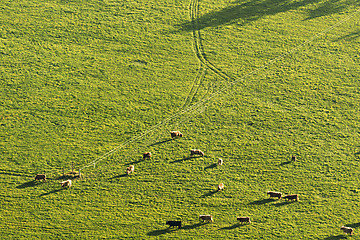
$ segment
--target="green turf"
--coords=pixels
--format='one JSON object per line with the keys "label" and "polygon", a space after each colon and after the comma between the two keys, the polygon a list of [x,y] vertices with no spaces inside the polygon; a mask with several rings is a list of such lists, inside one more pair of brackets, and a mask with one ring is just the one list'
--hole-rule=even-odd
{"label": "green turf", "polygon": [[[233,0],[145,1],[130,0],[118,1],[2,1],[0,9],[0,213],[0,239],[283,239],[341,239],[347,236],[339,230],[343,224],[356,230],[352,239],[358,239],[360,222],[358,217],[359,205],[360,108],[359,59],[359,3],[354,0],[273,0],[237,1]],[[81,169],[82,179],[74,178],[71,189],[61,189],[62,169],[69,173],[73,162],[75,171]],[[299,203],[282,200],[269,200],[265,193],[270,190],[300,195]],[[166,220],[182,220],[184,228],[168,230],[165,224]],[[212,214],[214,223],[200,224],[198,218],[199,214]],[[33,181],[36,173],[46,173],[49,180],[45,183]],[[190,158],[190,149],[201,148],[206,156]],[[242,225],[237,223],[236,216],[250,216],[252,223]],[[183,138],[170,140],[171,130],[181,130]],[[124,171],[131,164],[135,166],[135,173],[127,177]],[[152,158],[142,161],[144,151],[152,151]],[[224,191],[216,192],[217,185],[222,182],[225,186]],[[218,158],[224,159],[224,166],[215,166]],[[290,161],[292,155],[298,156],[295,163]]]}

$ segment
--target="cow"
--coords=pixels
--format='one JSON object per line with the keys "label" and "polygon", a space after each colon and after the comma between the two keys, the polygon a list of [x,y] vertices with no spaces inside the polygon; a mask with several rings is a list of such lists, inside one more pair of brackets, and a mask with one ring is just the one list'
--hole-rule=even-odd
{"label": "cow", "polygon": [[221,182],[218,186],[218,191],[220,191],[224,189],[224,184],[222,183]]}
{"label": "cow", "polygon": [[171,137],[172,139],[177,138],[183,137],[183,134],[179,131],[172,131],[171,133]]}
{"label": "cow", "polygon": [[182,224],[182,222],[180,221],[166,221],[166,225],[169,225],[169,228],[174,227],[176,227],[181,228]]}
{"label": "cow", "polygon": [[38,181],[43,180],[45,183],[46,181],[46,175],[44,174],[37,174],[35,177],[35,181],[40,180]]}
{"label": "cow", "polygon": [[350,233],[350,235],[353,235],[353,231],[354,231],[352,228],[343,226],[339,229],[343,230],[343,232],[347,234]]}
{"label": "cow", "polygon": [[65,181],[64,181],[60,183],[63,188],[66,187],[71,187],[72,185],[72,181],[71,180],[67,180]]}
{"label": "cow", "polygon": [[128,175],[129,175],[129,174],[134,172],[134,165],[130,165],[129,168],[128,166],[126,171]]}
{"label": "cow", "polygon": [[239,222],[240,223],[249,223],[250,225],[251,222],[249,217],[237,217],[237,219]]}
{"label": "cow", "polygon": [[223,161],[220,157],[218,160],[218,164],[219,166],[223,165]]}
{"label": "cow", "polygon": [[277,197],[279,199],[283,198],[282,197],[282,193],[281,192],[277,192],[269,191],[267,193],[271,199],[271,197]]}
{"label": "cow", "polygon": [[191,156],[196,155],[204,156],[204,152],[198,149],[192,149],[191,152]]}
{"label": "cow", "polygon": [[293,200],[298,201],[299,199],[299,198],[298,194],[290,194],[292,195],[287,195],[283,197],[284,199],[289,200]]}
{"label": "cow", "polygon": [[210,215],[199,215],[199,220],[202,220],[203,222],[207,221],[208,222],[213,222],[213,217]]}
{"label": "cow", "polygon": [[148,157],[150,159],[152,155],[151,152],[147,152],[143,153],[143,160],[147,159]]}
{"label": "cow", "polygon": [[294,163],[296,160],[296,156],[294,155],[293,154],[291,159]]}

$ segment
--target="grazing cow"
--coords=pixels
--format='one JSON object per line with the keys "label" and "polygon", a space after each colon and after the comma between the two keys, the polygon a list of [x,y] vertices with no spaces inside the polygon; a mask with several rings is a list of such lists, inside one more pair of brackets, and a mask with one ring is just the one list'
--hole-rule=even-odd
{"label": "grazing cow", "polygon": [[271,197],[277,197],[279,199],[283,198],[282,197],[282,193],[281,192],[277,192],[269,191],[267,193],[271,199]]}
{"label": "grazing cow", "polygon": [[291,159],[294,163],[296,160],[296,156],[294,154]]}
{"label": "grazing cow", "polygon": [[180,221],[166,221],[166,225],[169,225],[169,228],[174,227],[176,227],[181,228],[182,224],[182,222]]}
{"label": "grazing cow", "polygon": [[64,187],[71,187],[72,185],[72,181],[71,180],[67,180],[62,182],[61,181],[61,185],[64,189]]}
{"label": "grazing cow", "polygon": [[144,159],[149,158],[150,159],[152,155],[151,152],[146,152],[144,153],[143,154],[143,160],[146,160]]}
{"label": "grazing cow", "polygon": [[42,181],[46,182],[46,175],[44,174],[37,174],[35,177],[35,181],[38,180],[44,180]]}
{"label": "grazing cow", "polygon": [[343,232],[347,234],[350,233],[351,236],[354,232],[354,229],[350,228],[352,227],[347,227],[343,226],[339,229],[342,230],[343,230]]}
{"label": "grazing cow", "polygon": [[171,133],[171,137],[174,139],[175,138],[183,137],[183,134],[179,131],[172,131]]}
{"label": "grazing cow", "polygon": [[352,235],[354,230],[352,228],[343,226],[339,229],[343,230],[343,232],[347,234],[350,233],[350,235]]}
{"label": "grazing cow", "polygon": [[218,186],[218,191],[220,191],[224,189],[224,184],[222,183],[221,182]]}
{"label": "grazing cow", "polygon": [[128,166],[126,171],[128,175],[129,175],[129,174],[134,172],[134,165],[130,165],[129,168]]}
{"label": "grazing cow", "polygon": [[203,222],[207,221],[208,222],[213,222],[213,217],[210,215],[199,215],[199,220],[202,220]]}
{"label": "grazing cow", "polygon": [[290,194],[292,195],[288,195],[284,196],[284,199],[289,200],[293,200],[298,201],[299,199],[299,198],[298,194]]}
{"label": "grazing cow", "polygon": [[198,149],[194,149],[192,150],[191,151],[191,156],[196,155],[204,156],[204,152]]}
{"label": "grazing cow", "polygon": [[218,166],[223,165],[223,161],[220,157],[218,160],[218,165],[220,165]]}
{"label": "grazing cow", "polygon": [[251,222],[249,217],[237,217],[237,220],[241,223],[249,223],[250,225]]}

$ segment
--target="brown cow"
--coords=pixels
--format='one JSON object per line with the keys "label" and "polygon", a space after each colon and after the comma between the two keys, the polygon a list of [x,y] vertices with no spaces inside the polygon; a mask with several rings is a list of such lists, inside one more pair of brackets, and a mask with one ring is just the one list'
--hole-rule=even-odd
{"label": "brown cow", "polygon": [[64,181],[60,183],[63,188],[66,187],[71,187],[72,185],[72,181],[71,180],[67,180],[65,181]]}
{"label": "brown cow", "polygon": [[218,160],[218,165],[220,165],[218,166],[223,165],[223,161],[220,157]]}
{"label": "brown cow", "polygon": [[183,134],[179,131],[173,131],[171,132],[171,136],[174,140],[174,138],[178,138],[183,137]]}
{"label": "brown cow", "polygon": [[199,220],[202,220],[203,222],[207,221],[208,222],[213,222],[213,217],[210,215],[199,215]]}
{"label": "brown cow", "polygon": [[134,165],[130,165],[129,168],[128,166],[126,171],[128,175],[129,175],[129,174],[134,172]]}
{"label": "brown cow", "polygon": [[38,180],[44,180],[42,181],[46,182],[46,175],[44,174],[37,174],[35,177],[35,181]]}
{"label": "brown cow", "polygon": [[243,222],[248,223],[250,224],[251,222],[249,217],[237,217],[237,220],[241,223],[245,223]]}
{"label": "brown cow", "polygon": [[279,199],[283,198],[282,197],[282,193],[281,192],[277,192],[269,191],[266,193],[270,196],[268,197],[277,197]]}
{"label": "brown cow", "polygon": [[298,194],[290,194],[292,195],[287,195],[283,197],[284,199],[289,200],[293,200],[298,201],[299,199],[299,198]]}
{"label": "brown cow", "polygon": [[343,226],[339,229],[343,230],[343,232],[347,234],[350,233],[350,235],[352,235],[354,230],[352,228]]}
{"label": "brown cow", "polygon": [[149,158],[150,159],[152,155],[151,152],[146,152],[144,153],[143,154],[143,160],[146,160],[144,159]]}
{"label": "brown cow", "polygon": [[204,156],[204,152],[198,149],[194,149],[192,150],[191,151],[191,156],[196,155]]}
{"label": "brown cow", "polygon": [[218,191],[220,191],[224,189],[224,184],[222,183],[221,182],[218,186]]}

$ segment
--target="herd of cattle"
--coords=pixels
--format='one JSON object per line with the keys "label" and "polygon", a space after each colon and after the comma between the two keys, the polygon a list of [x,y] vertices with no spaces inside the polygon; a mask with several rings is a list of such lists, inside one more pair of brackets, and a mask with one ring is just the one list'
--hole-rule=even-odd
{"label": "herd of cattle", "polygon": [[[284,195],[280,192],[268,191],[267,193],[271,199],[273,197],[275,198],[288,200],[293,201],[291,200],[299,201],[299,194],[293,194],[282,196]],[[166,221],[166,225],[169,225],[169,228],[174,227],[182,228],[182,221]],[[213,216],[209,215],[200,215],[198,220],[205,222],[213,222]],[[204,152],[198,149],[191,149],[190,152],[191,157],[197,155],[202,157],[205,155]],[[346,234],[352,235],[354,231],[351,227],[342,226],[340,229]],[[171,131],[171,138],[173,139],[178,138],[183,136],[182,132],[176,131]],[[248,217],[237,217],[238,223],[251,223],[250,218]],[[46,182],[46,174],[38,174],[35,176],[35,180],[43,181]],[[71,187],[73,181],[67,180],[60,183],[63,188],[67,187]],[[134,172],[134,165],[131,165],[125,169],[128,176],[129,175]],[[144,152],[143,155],[143,160],[150,159],[152,155],[151,152]],[[218,186],[218,191],[224,190],[224,184],[220,183]],[[223,164],[223,159],[219,158],[217,163],[219,166]],[[292,161],[296,162],[296,156],[292,156]]]}

